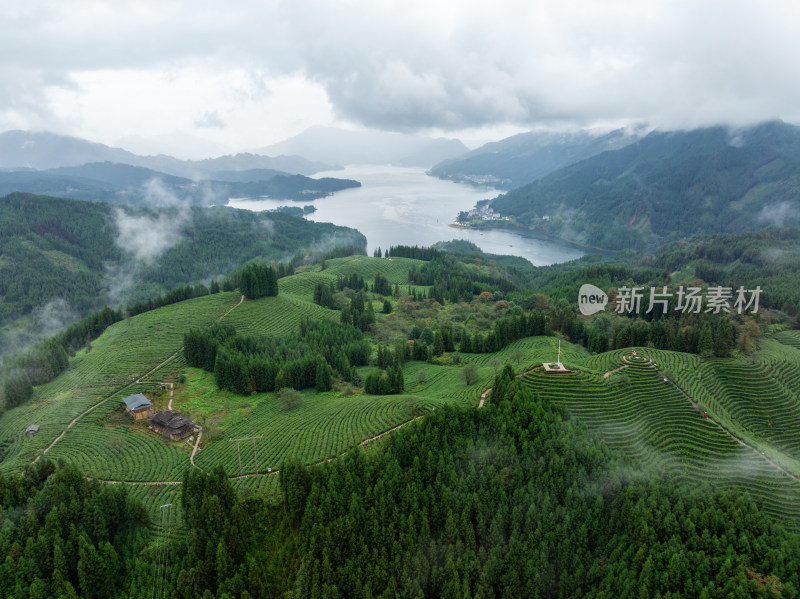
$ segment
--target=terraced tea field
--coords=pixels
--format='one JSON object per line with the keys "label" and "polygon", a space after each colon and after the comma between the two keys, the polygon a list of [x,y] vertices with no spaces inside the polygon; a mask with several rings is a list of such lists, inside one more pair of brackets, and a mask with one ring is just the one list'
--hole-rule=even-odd
{"label": "terraced tea field", "polygon": [[337,277],[328,270],[320,272],[319,271],[298,273],[292,276],[279,279],[279,294],[288,295],[300,296],[306,299],[312,299],[317,284],[336,285]]}
{"label": "terraced tea field", "polygon": [[[109,397],[114,397],[140,377],[148,373],[176,352],[182,345],[183,333],[192,326],[208,326],[239,300],[237,293],[224,293],[199,298],[168,306],[127,319],[113,325],[94,341],[90,351],[82,350],[71,361],[67,371],[51,382],[36,388],[32,400],[27,404],[8,411],[0,421],[0,468],[4,471],[20,468],[29,463],[60,435],[70,422],[92,406]],[[37,435],[25,435],[25,428],[31,424],[39,424],[41,428]]]}
{"label": "terraced tea field", "polygon": [[[651,350],[639,350],[639,356],[633,359],[628,349],[586,358],[586,364],[594,370],[612,370],[624,366],[617,381],[594,372],[577,370],[567,375],[548,375],[538,371],[526,375],[525,382],[532,389],[556,403],[564,406],[590,429],[599,432],[611,447],[617,449],[635,465],[657,473],[668,473],[675,478],[699,484],[708,483],[717,488],[733,488],[750,493],[769,514],[800,523],[800,483],[779,470],[751,448],[742,445],[691,405],[681,389],[660,377],[657,369],[666,368],[684,373],[700,371],[698,361],[713,368],[714,361],[704,363],[699,357]],[[744,374],[731,365],[736,361],[728,360],[717,366],[738,381]],[[694,400],[697,386],[685,389]],[[702,404],[701,409],[707,409],[714,418],[713,408]],[[649,360],[650,355],[658,366],[654,367]]]}
{"label": "terraced tea field", "polygon": [[221,463],[229,475],[239,475],[239,464],[236,444],[228,441],[231,439],[264,435],[255,444],[255,454],[252,441],[241,443],[241,460],[243,473],[255,473],[257,457],[259,471],[264,472],[268,468],[277,469],[285,458],[290,456],[312,463],[336,456],[366,439],[413,418],[419,411],[416,399],[408,399],[403,396],[380,396],[358,395],[339,397],[337,393],[305,393],[302,405],[288,411],[281,410],[277,399],[260,403],[246,420],[230,428],[222,439],[218,439],[196,456],[195,461],[198,467],[208,470]]}
{"label": "terraced tea field", "polygon": [[180,506],[180,498],[181,484],[127,484],[126,487],[130,495],[142,502],[150,518],[152,530],[159,529],[160,517],[160,506],[168,504],[172,504],[173,515],[178,528],[182,527],[183,519],[183,512]]}
{"label": "terraced tea field", "polygon": [[380,274],[388,279],[390,284],[408,285],[408,272],[412,266],[421,267],[425,262],[408,258],[392,258],[374,259],[364,256],[352,256],[345,258],[339,258],[326,261],[326,268],[325,272],[335,277],[339,275],[348,276],[352,274],[358,274],[367,281],[373,282],[376,275]]}
{"label": "terraced tea field", "polygon": [[776,340],[783,344],[794,348],[800,350],[800,331],[790,331],[782,331],[775,334],[774,337]]}
{"label": "terraced tea field", "polygon": [[750,359],[716,359],[702,360],[698,357],[666,352],[652,352],[664,366],[672,371],[677,384],[727,428],[736,431],[740,437],[769,454],[796,475],[800,476],[800,350],[783,345],[774,339],[761,339],[759,352]]}
{"label": "terraced tea field", "polygon": [[[313,287],[320,281],[335,282],[337,275],[359,274],[371,282],[378,273],[406,289],[408,268],[420,262],[407,259],[376,259],[357,256],[327,261],[326,271],[304,272],[279,280],[280,296],[240,302],[238,293],[217,294],[162,308],[115,324],[70,362],[70,368],[57,379],[36,389],[31,403],[7,412],[0,422],[0,471],[20,470],[51,446],[46,456],[76,463],[92,477],[128,485],[133,495],[141,499],[154,519],[161,504],[178,503],[179,483],[185,468],[190,467],[191,444],[169,441],[130,421],[118,408],[121,398],[132,392],[153,391],[156,380],[176,383],[175,407],[211,424],[193,463],[205,471],[221,464],[239,489],[268,497],[277,497],[278,476],[264,474],[267,468],[277,469],[288,455],[310,464],[330,459],[445,404],[476,406],[497,372],[508,362],[532,389],[561,405],[627,459],[630,466],[692,482],[749,492],[769,514],[786,521],[800,522],[800,366],[800,332],[782,331],[759,341],[759,351],[749,357],[723,360],[655,350],[622,350],[591,356],[584,349],[563,341],[560,358],[570,374],[544,375],[540,363],[558,361],[558,340],[553,337],[525,338],[494,354],[462,354],[460,365],[442,366],[420,362],[407,362],[404,371],[406,393],[396,396],[304,392],[301,405],[286,412],[272,393],[243,397],[217,391],[212,375],[187,367],[180,349],[184,331],[221,321],[252,335],[289,336],[296,333],[300,318],[338,318],[338,313],[312,303]],[[460,377],[464,363],[477,365],[479,380],[469,387]],[[261,474],[239,478],[239,453],[233,438],[260,437],[240,444],[242,472]],[[42,425],[37,436],[23,433],[28,424]],[[168,393],[155,402],[165,408]],[[670,373],[666,383],[660,372]]]}
{"label": "terraced tea field", "polygon": [[309,298],[282,294],[275,297],[267,297],[245,302],[224,319],[225,324],[233,326],[240,332],[251,335],[280,336],[288,336],[298,333],[300,319],[305,317],[316,320],[326,318],[338,317],[338,312],[317,305]]}

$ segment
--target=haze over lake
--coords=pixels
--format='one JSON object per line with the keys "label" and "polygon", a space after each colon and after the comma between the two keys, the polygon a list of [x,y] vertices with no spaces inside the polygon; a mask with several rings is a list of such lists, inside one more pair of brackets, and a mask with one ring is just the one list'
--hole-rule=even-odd
{"label": "haze over lake", "polygon": [[483,231],[448,227],[460,211],[472,209],[478,200],[496,197],[499,192],[493,189],[478,188],[428,176],[423,168],[353,165],[341,170],[317,173],[315,177],[332,177],[354,179],[362,182],[362,187],[342,191],[328,197],[306,202],[292,202],[287,200],[231,198],[229,206],[257,211],[274,209],[280,206],[302,206],[309,203],[318,209],[306,217],[311,220],[356,228],[367,237],[369,255],[377,247],[385,248],[399,244],[428,246],[439,241],[466,239],[478,245],[484,252],[522,256],[538,266],[547,265],[575,259],[586,253],[580,249],[553,241],[524,237],[512,232],[500,230]]}

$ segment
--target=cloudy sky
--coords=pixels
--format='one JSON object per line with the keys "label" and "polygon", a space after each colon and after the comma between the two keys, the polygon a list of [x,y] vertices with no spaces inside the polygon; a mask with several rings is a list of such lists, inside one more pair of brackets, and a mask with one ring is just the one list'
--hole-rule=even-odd
{"label": "cloudy sky", "polygon": [[194,157],[252,149],[282,140],[316,124],[451,136],[474,142],[539,127],[604,127],[643,121],[666,129],[721,123],[746,124],[772,118],[800,123],[800,3],[795,0],[745,1],[665,0],[423,1],[339,0],[335,1],[207,0],[176,1],[26,0],[0,3],[0,129],[52,130],[138,151],[171,151]]}

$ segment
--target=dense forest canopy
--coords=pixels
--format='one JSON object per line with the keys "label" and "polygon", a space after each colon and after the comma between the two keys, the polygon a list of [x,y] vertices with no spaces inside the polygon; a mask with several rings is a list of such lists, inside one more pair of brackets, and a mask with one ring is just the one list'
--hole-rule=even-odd
{"label": "dense forest canopy", "polygon": [[557,170],[608,150],[618,149],[637,140],[636,134],[622,130],[617,130],[600,135],[585,131],[572,133],[564,132],[531,132],[523,133],[495,142],[488,143],[461,156],[441,162],[430,169],[429,174],[441,178],[474,185],[488,185],[500,189],[514,189],[527,184]]}
{"label": "dense forest canopy", "polygon": [[296,254],[313,250],[322,251],[339,245],[356,246],[366,243],[365,237],[354,230],[325,223],[317,223],[279,213],[256,213],[223,207],[204,208],[124,208],[95,203],[14,193],[0,199],[0,298],[0,322],[19,317],[56,299],[63,299],[78,316],[100,308],[107,303],[122,305],[148,299],[181,285],[198,283],[221,277],[239,265],[254,259],[289,260]]}
{"label": "dense forest canopy", "polygon": [[[221,468],[209,473],[187,469],[179,494],[188,534],[154,534],[143,526],[147,517],[124,488],[86,480],[76,468],[43,462],[22,476],[0,477],[2,573],[0,584],[6,597],[144,597],[158,591],[170,597],[305,597],[580,597],[589,596],[797,597],[800,580],[800,539],[764,515],[746,494],[686,485],[665,475],[633,469],[594,435],[524,385],[506,368],[493,382],[491,400],[482,408],[445,408],[397,432],[382,448],[368,453],[357,447],[343,458],[310,468],[295,460],[285,460],[280,470],[281,504],[272,507],[256,497],[238,494]],[[164,520],[155,530],[174,531],[175,522]]]}
{"label": "dense forest canopy", "polygon": [[698,234],[739,233],[764,228],[772,224],[797,224],[798,206],[797,193],[800,188],[800,128],[779,122],[772,122],[735,132],[722,127],[695,130],[687,132],[654,132],[637,142],[615,151],[608,151],[557,171],[537,181],[509,192],[492,201],[491,206],[502,214],[513,216],[512,225],[533,229],[592,246],[614,249],[643,249],[660,243]]}
{"label": "dense forest canopy", "polygon": [[[364,257],[365,239],[353,230],[291,217],[219,208],[135,209],[16,193],[0,199],[0,316],[10,320],[56,297],[67,297],[84,318],[3,364],[0,451],[16,464],[0,472],[0,593],[5,597],[149,597],[245,599],[259,597],[797,597],[800,593],[800,541],[796,524],[776,516],[797,505],[795,424],[797,372],[800,230],[790,227],[678,239],[649,254],[626,251],[538,269],[518,258],[488,255],[463,240],[424,247],[397,244]],[[674,289],[677,285],[762,287],[761,314],[680,312],[669,302],[664,315],[614,311],[613,299],[632,286]],[[582,399],[614,403],[624,397],[672,403],[715,444],[664,446],[647,435],[652,424],[624,406],[600,426],[586,412],[612,409],[597,402],[573,410],[563,389]],[[205,417],[195,439],[173,443],[131,420],[118,403],[124,392],[147,391],[160,408],[175,401]],[[750,472],[750,462],[718,486],[692,479],[696,462],[746,461],[743,452],[769,472]],[[589,317],[577,311],[578,288],[590,282],[610,294],[612,306]],[[126,274],[138,293],[125,310],[99,306],[113,291],[108,277]],[[570,376],[540,374],[542,359],[563,345]],[[770,376],[781,407],[761,406],[748,384]],[[33,437],[24,427],[62,407],[61,422]],[[776,125],[760,132],[789,157],[793,140]],[[736,144],[714,155],[726,169],[740,157]],[[254,470],[242,469],[241,440],[252,441]],[[708,130],[698,146],[717,148],[718,131]],[[664,174],[643,159],[638,175]],[[681,162],[681,138],[674,136],[671,158]],[[748,421],[726,394],[746,403]],[[687,438],[680,421],[670,433]]]}

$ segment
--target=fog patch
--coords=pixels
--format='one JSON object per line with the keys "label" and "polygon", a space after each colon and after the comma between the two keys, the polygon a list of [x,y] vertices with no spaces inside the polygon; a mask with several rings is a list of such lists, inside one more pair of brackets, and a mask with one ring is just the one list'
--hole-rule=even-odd
{"label": "fog patch", "polygon": [[268,236],[274,235],[275,227],[274,223],[271,219],[263,218],[258,221],[261,228],[265,230]]}
{"label": "fog patch", "polygon": [[132,264],[122,265],[124,264],[115,265],[105,264],[105,276],[107,283],[107,295],[108,299],[107,303],[113,306],[122,307],[127,303],[127,300],[134,285],[139,268]]}
{"label": "fog patch", "polygon": [[348,247],[353,246],[360,247],[364,246],[364,240],[363,235],[353,229],[352,231],[338,231],[325,237],[321,240],[313,244],[311,248],[311,253],[324,253],[339,247]]}
{"label": "fog patch", "polygon": [[124,208],[116,208],[113,215],[118,232],[115,242],[132,260],[148,265],[153,264],[162,254],[182,241],[185,236],[184,230],[188,220],[188,215],[180,211],[176,213],[161,213],[157,215],[147,214],[128,214]]}
{"label": "fog patch", "polygon": [[729,146],[739,149],[744,147],[746,142],[744,136],[742,129],[731,129],[728,134],[727,140],[726,140]]}
{"label": "fog patch", "polygon": [[78,319],[80,315],[61,297],[48,302],[45,306],[35,309],[29,314],[6,324],[0,331],[0,356],[24,353],[37,343],[60,332]]}
{"label": "fog patch", "polygon": [[118,207],[112,211],[113,223],[117,231],[115,243],[123,252],[124,258],[118,265],[106,265],[106,276],[109,300],[112,305],[120,305],[124,304],[130,290],[137,281],[142,270],[153,265],[163,254],[183,241],[186,237],[186,230],[192,219],[191,210],[165,187],[159,179],[152,179],[143,186],[145,193],[145,203],[152,208],[137,209]]}
{"label": "fog patch", "polygon": [[78,315],[62,297],[49,301],[45,306],[34,310],[33,314],[37,324],[39,334],[43,336],[48,336],[59,332],[78,319]]}
{"label": "fog patch", "polygon": [[800,220],[800,211],[796,205],[788,201],[784,201],[778,203],[768,204],[763,206],[757,218],[761,222],[773,225],[783,226],[790,222],[795,223]]}
{"label": "fog patch", "polygon": [[787,255],[791,255],[791,252],[778,248],[766,248],[759,254],[760,262],[763,264],[768,264],[781,262]]}
{"label": "fog patch", "polygon": [[200,199],[200,204],[203,206],[223,206],[227,205],[229,198],[227,187],[207,181],[198,182],[198,187]]}

